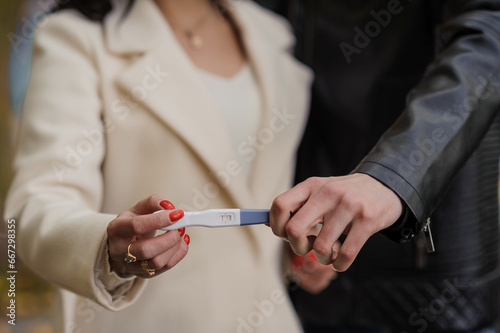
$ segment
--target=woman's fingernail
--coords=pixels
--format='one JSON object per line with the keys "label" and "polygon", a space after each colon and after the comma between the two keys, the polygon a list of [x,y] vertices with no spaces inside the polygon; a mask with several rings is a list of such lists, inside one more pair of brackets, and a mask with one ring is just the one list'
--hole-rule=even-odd
{"label": "woman's fingernail", "polygon": [[303,264],[304,258],[304,257],[296,255],[293,255],[291,260],[291,264],[294,268],[298,268],[299,267]]}
{"label": "woman's fingernail", "polygon": [[190,241],[190,236],[187,234],[184,235],[184,240],[187,245],[189,245]]}
{"label": "woman's fingernail", "polygon": [[182,229],[178,229],[179,233],[181,237],[185,234],[185,228],[180,228]]}
{"label": "woman's fingernail", "polygon": [[166,210],[171,210],[175,209],[175,207],[170,201],[164,200],[160,202],[160,206]]}
{"label": "woman's fingernail", "polygon": [[310,260],[318,262],[316,261],[318,261],[314,251],[311,251],[306,254],[306,258],[310,259]]}
{"label": "woman's fingernail", "polygon": [[176,210],[178,211],[174,211],[169,214],[169,217],[172,222],[178,221],[180,219],[184,216],[184,211],[182,210]]}

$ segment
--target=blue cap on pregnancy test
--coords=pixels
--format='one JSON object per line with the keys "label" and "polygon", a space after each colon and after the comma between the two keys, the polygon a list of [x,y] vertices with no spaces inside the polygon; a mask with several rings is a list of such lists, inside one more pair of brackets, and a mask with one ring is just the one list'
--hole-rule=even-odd
{"label": "blue cap on pregnancy test", "polygon": [[263,209],[240,209],[240,225],[266,224],[270,222],[269,217],[269,210]]}

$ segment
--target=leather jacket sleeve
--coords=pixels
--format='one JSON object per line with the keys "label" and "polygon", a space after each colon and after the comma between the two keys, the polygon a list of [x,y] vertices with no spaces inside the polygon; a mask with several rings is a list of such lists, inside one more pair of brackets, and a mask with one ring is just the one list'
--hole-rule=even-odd
{"label": "leather jacket sleeve", "polygon": [[[360,163],[353,172],[365,173],[377,179],[395,191],[406,204],[411,213],[403,221],[384,231],[392,240],[403,241],[408,238],[408,227],[414,235],[421,230],[424,223],[438,204],[455,176],[477,147],[500,109],[500,1],[443,1],[444,20],[436,32],[436,55],[420,82],[408,95],[405,110],[392,126],[387,130],[372,150]],[[402,237],[402,229],[406,229],[406,237]]]}

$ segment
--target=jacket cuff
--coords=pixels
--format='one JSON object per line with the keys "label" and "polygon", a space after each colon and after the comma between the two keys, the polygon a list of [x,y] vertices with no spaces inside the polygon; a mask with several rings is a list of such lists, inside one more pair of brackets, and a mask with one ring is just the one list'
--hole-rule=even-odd
{"label": "jacket cuff", "polygon": [[409,226],[413,223],[410,222],[411,217],[411,213],[409,208],[406,205],[403,212],[401,216],[394,224],[387,228],[380,231],[380,235],[381,234],[392,241],[399,243],[404,243],[410,240],[418,231],[413,229]]}
{"label": "jacket cuff", "polygon": [[423,217],[423,205],[418,194],[412,186],[407,181],[394,171],[376,162],[364,161],[352,172],[366,174],[379,181],[392,190],[400,197],[404,204],[403,212],[399,219],[392,225],[386,229],[379,231],[385,237],[397,243],[404,243],[409,241],[423,229],[425,219],[419,217]]}
{"label": "jacket cuff", "polygon": [[99,255],[97,259],[94,271],[94,282],[97,289],[97,299],[100,304],[113,311],[120,310],[132,304],[139,295],[145,285],[146,280],[137,278],[136,276],[122,277],[112,271],[109,261],[109,256],[107,239],[107,235],[103,241]]}

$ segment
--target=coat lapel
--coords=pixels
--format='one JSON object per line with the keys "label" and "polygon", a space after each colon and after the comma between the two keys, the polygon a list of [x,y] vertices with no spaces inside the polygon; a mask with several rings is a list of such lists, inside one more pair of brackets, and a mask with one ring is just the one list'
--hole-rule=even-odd
{"label": "coat lapel", "polygon": [[[117,10],[106,23],[106,31],[109,36],[110,48],[119,53],[129,53],[134,57],[129,66],[116,79],[117,86],[127,94],[133,96],[137,95],[137,86],[144,88],[143,79],[151,71],[158,73],[165,79],[156,87],[144,90],[148,93],[142,98],[137,98],[137,102],[141,104],[180,137],[182,138],[206,166],[212,176],[226,169],[228,163],[235,159],[226,123],[218,111],[213,98],[199,77],[194,66],[179,44],[170,27],[152,1],[148,0],[137,0],[125,20],[121,20],[123,10]],[[245,207],[252,201],[247,185],[240,177],[232,177],[230,185],[218,183],[229,192],[236,206]],[[214,181],[220,181],[214,176]]]}
{"label": "coat lapel", "polygon": [[[146,97],[138,101],[168,127],[179,135],[207,167],[210,173],[215,174],[225,169],[228,162],[236,160],[225,121],[218,111],[214,100],[198,75],[194,66],[177,41],[170,27],[152,0],[137,0],[126,15],[123,1],[116,0],[115,9],[104,23],[110,51],[132,58],[129,65],[116,80],[117,85],[127,94],[134,95],[134,89],[141,85],[148,69],[165,73],[166,78],[158,88],[149,90]],[[220,184],[232,197],[235,207],[246,208],[269,208],[276,193],[282,190],[283,184],[277,181],[288,168],[302,133],[308,98],[307,90],[311,72],[296,62],[285,50],[292,46],[293,40],[290,33],[284,30],[283,25],[276,23],[276,19],[268,19],[263,26],[254,22],[255,4],[247,1],[231,1],[229,11],[240,31],[249,62],[257,78],[263,98],[263,107],[260,126],[257,136],[263,149],[257,149],[250,174],[250,186],[240,177],[232,177],[230,185]],[[298,80],[302,74],[303,80]]]}
{"label": "coat lapel", "polygon": [[[268,21],[269,25],[259,25],[254,23],[252,15],[248,15],[247,6],[251,6],[245,1],[233,1],[234,16],[240,28],[249,59],[260,85],[263,101],[263,109],[260,126],[256,136],[259,148],[256,152],[251,174],[250,189],[255,202],[261,207],[270,207],[276,193],[283,191],[283,173],[288,171],[295,158],[295,151],[303,132],[309,101],[309,85],[312,78],[311,71],[294,59],[289,52],[294,42],[291,32],[285,31],[284,25],[278,23],[276,18]],[[284,186],[292,186],[291,177]]]}

